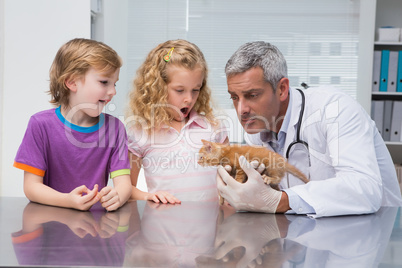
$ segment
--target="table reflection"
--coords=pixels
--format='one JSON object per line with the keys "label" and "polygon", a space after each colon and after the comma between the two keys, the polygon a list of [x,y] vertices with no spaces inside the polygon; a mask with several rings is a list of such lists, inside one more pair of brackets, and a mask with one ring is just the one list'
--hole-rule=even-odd
{"label": "table reflection", "polygon": [[12,234],[12,239],[15,252],[20,265],[79,266],[121,266],[123,262],[125,252],[124,247],[128,234],[130,219],[132,212],[133,204],[125,206],[115,212],[110,213],[106,213],[102,207],[98,206],[93,207],[91,211],[83,212],[75,210],[37,204],[32,202],[27,204],[23,212],[23,216],[22,229]]}
{"label": "table reflection", "polygon": [[84,212],[32,203],[28,203],[23,212],[22,226],[16,226],[17,231],[11,234],[15,253],[20,265],[31,266],[100,266],[133,267],[317,267],[377,267],[381,261],[389,241],[398,208],[381,208],[376,214],[313,219],[306,216],[295,215],[248,213],[236,213],[230,206],[219,206],[218,202],[184,202],[179,205],[165,205],[142,201],[130,202],[115,212],[107,212],[99,206],[94,206],[89,212]]}
{"label": "table reflection", "polygon": [[236,213],[225,219],[218,227],[215,245],[215,256],[199,256],[196,260],[199,267],[366,267],[377,267],[382,260],[392,232],[398,208],[384,207],[374,214],[313,219],[305,216],[288,215],[278,214]]}
{"label": "table reflection", "polygon": [[219,208],[218,202],[184,202],[179,205],[159,205],[154,203],[148,202],[144,210],[143,216],[141,220],[141,229],[137,232],[128,238],[124,266],[165,267],[195,267],[195,258],[200,255],[204,254],[211,255],[214,250],[214,244]]}

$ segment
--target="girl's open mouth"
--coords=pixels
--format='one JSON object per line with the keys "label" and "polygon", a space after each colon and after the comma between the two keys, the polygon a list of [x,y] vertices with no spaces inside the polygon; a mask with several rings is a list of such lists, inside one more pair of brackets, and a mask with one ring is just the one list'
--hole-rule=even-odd
{"label": "girl's open mouth", "polygon": [[183,114],[187,114],[187,113],[189,109],[190,108],[185,107],[187,108],[181,108],[180,110]]}

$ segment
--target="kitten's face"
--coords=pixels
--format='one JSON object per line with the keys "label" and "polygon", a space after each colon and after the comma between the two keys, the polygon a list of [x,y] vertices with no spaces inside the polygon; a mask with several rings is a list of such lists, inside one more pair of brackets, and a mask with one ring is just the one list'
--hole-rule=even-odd
{"label": "kitten's face", "polygon": [[200,149],[198,159],[198,164],[202,166],[216,166],[220,164],[221,151],[221,147],[219,144],[212,142],[204,140],[202,140],[203,144],[204,144]]}

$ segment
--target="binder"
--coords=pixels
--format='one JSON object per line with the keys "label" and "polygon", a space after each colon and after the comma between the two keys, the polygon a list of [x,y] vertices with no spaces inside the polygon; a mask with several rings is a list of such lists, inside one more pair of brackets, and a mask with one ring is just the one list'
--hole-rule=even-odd
{"label": "binder", "polygon": [[398,65],[398,51],[390,51],[389,58],[388,80],[387,91],[390,92],[396,92],[397,73]]}
{"label": "binder", "polygon": [[398,56],[399,54],[398,59],[398,63],[397,80],[397,92],[402,92],[402,51],[399,51]]}
{"label": "binder", "polygon": [[401,137],[402,125],[401,126],[402,118],[402,101],[394,101],[393,106],[392,119],[391,126],[390,141],[399,142],[401,141]]}
{"label": "binder", "polygon": [[385,101],[384,102],[384,107],[383,126],[383,140],[386,141],[390,141],[391,125],[392,119],[393,101],[391,100],[387,100]]}
{"label": "binder", "polygon": [[[372,87],[372,91],[375,92],[379,91],[380,69],[381,71],[381,53],[383,53],[379,50],[375,50],[374,53],[373,64],[373,68]],[[402,89],[402,85],[401,83],[401,87]]]}
{"label": "binder", "polygon": [[382,100],[375,100],[373,101],[372,102],[371,113],[371,117],[375,123],[378,130],[381,135],[382,135],[383,131],[383,126],[384,108],[384,101]]}
{"label": "binder", "polygon": [[391,50],[382,50],[381,61],[380,80],[379,91],[384,92],[388,91],[387,90],[388,80],[389,57],[390,51]]}

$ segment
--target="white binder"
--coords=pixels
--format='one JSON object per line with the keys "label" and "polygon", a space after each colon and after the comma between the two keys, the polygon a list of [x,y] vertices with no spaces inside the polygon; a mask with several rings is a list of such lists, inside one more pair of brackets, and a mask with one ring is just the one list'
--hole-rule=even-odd
{"label": "white binder", "polygon": [[390,51],[389,61],[388,78],[388,82],[387,91],[390,92],[395,92],[396,90],[397,82],[398,62],[398,51]]}
{"label": "white binder", "polygon": [[384,103],[384,108],[383,127],[383,133],[382,133],[384,142],[385,141],[390,141],[391,125],[392,119],[393,101],[391,100],[386,100]]}
{"label": "white binder", "polygon": [[401,138],[401,134],[402,126],[401,121],[402,123],[402,101],[394,101],[393,106],[392,119],[391,126],[390,141],[398,142],[402,141]]}
{"label": "white binder", "polygon": [[379,50],[375,50],[374,53],[373,64],[373,68],[372,87],[372,91],[374,92],[379,91],[379,85],[381,66],[381,51]]}
{"label": "white binder", "polygon": [[371,113],[371,117],[374,121],[380,134],[382,135],[383,131],[383,126],[384,108],[384,101],[380,100],[376,100],[372,101]]}

